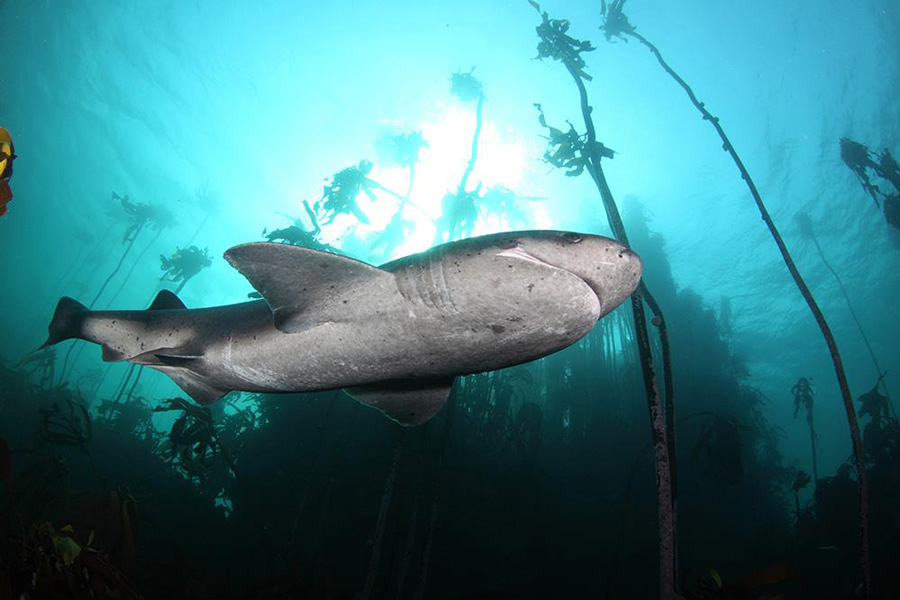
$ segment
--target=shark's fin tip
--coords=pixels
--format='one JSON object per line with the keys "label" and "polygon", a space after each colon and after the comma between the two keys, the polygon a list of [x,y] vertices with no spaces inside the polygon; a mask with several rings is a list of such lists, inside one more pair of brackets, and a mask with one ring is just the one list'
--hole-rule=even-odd
{"label": "shark's fin tip", "polygon": [[412,426],[424,424],[437,414],[446,402],[451,392],[454,376],[430,377],[388,381],[348,388],[343,390],[359,402],[374,407],[381,411],[388,417],[403,426]]}
{"label": "shark's fin tip", "polygon": [[153,311],[156,310],[183,310],[187,308],[185,305],[176,294],[166,289],[160,290],[147,310]]}

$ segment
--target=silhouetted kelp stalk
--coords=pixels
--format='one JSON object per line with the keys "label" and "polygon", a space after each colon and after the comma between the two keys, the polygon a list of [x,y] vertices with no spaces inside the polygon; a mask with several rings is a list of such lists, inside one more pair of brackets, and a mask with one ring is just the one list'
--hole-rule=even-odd
{"label": "silhouetted kelp stalk", "polygon": [[794,398],[794,417],[795,419],[801,409],[805,410],[807,417],[807,421],[810,433],[813,480],[814,486],[818,487],[817,450],[817,435],[814,428],[813,410],[814,402],[814,394],[812,390],[811,384],[808,378],[801,377],[792,388],[791,392]]}
{"label": "silhouetted kelp stalk", "polygon": [[802,516],[802,512],[799,499],[799,491],[807,487],[810,482],[810,477],[806,472],[799,470],[796,475],[792,488],[795,498],[795,516],[798,535],[800,531],[800,524]]}
{"label": "silhouetted kelp stalk", "polygon": [[125,288],[127,284],[137,267],[142,263],[142,259],[159,238],[164,230],[161,227],[149,242],[144,247],[139,253],[133,262],[131,267],[126,274],[117,290],[106,304],[106,308],[108,309],[113,306],[114,302]]}
{"label": "silhouetted kelp stalk", "polygon": [[195,198],[202,206],[204,213],[203,218],[187,243],[187,246],[191,246],[206,224],[214,212],[215,207],[218,203],[217,196],[209,190],[209,186],[208,181],[200,185],[195,192]]}
{"label": "silhouetted kelp stalk", "polygon": [[622,39],[626,36],[636,39],[650,50],[664,70],[681,86],[694,106],[715,129],[723,144],[723,148],[731,156],[748,188],[765,223],[769,230],[796,285],[818,324],[830,353],[844,404],[852,441],[855,466],[858,473],[860,566],[865,599],[872,597],[869,548],[868,496],[865,463],[861,437],[852,397],[838,348],[829,326],[815,299],[798,270],[752,179],[717,118],[708,111],[704,104],[698,100],[692,89],[666,62],[657,47],[636,31],[623,11],[625,0],[613,0],[607,5],[606,0],[601,0],[601,14],[606,16],[602,27],[609,42],[614,38]]}
{"label": "silhouetted kelp stalk", "polygon": [[442,492],[443,466],[452,429],[456,410],[457,399],[464,385],[457,379],[452,388],[445,411],[446,415],[431,471],[431,482],[432,494],[431,503],[426,530],[418,581],[412,597],[416,600],[420,600],[425,597],[431,556],[440,507]]}
{"label": "silhouetted kelp stalk", "polygon": [[872,347],[851,303],[848,293],[840,277],[832,265],[826,258],[823,250],[815,234],[811,218],[804,212],[795,214],[795,221],[799,232],[802,238],[813,242],[823,263],[831,273],[838,284],[854,322],[863,340],[875,367],[879,383],[883,388],[893,413],[893,406],[886,385],[883,380],[885,373],[882,369]]}
{"label": "silhouetted kelp stalk", "polygon": [[[122,207],[128,215],[131,222],[124,235],[123,240],[126,246],[119,260],[87,307],[92,308],[120,269],[136,240],[146,225],[153,222],[159,230],[171,226],[174,218],[170,212],[158,206],[131,202],[127,196],[119,196],[116,192],[112,192],[112,199],[119,201]],[[69,370],[73,368],[84,344],[77,341],[70,345],[64,359],[60,374],[62,382],[69,374]],[[80,348],[70,366],[69,360],[75,346]]]}
{"label": "silhouetted kelp stalk", "polygon": [[171,212],[159,206],[151,204],[131,203],[127,196],[121,197],[114,192],[112,198],[120,200],[124,209],[129,215],[131,219],[131,225],[126,231],[122,241],[127,245],[116,266],[101,286],[92,301],[88,304],[88,308],[92,308],[100,297],[110,282],[118,272],[131,249],[145,226],[152,224],[160,231],[173,225],[174,221]]}
{"label": "silhouetted kelp stalk", "polygon": [[328,421],[338,397],[343,393],[339,390],[335,390],[331,394],[325,413],[318,425],[316,438],[311,453],[311,457],[304,475],[302,479],[303,483],[294,518],[283,557],[285,564],[293,553],[297,538],[303,513],[310,498],[314,480],[313,476],[317,467],[320,449]]}
{"label": "silhouetted kelp stalk", "polygon": [[416,174],[416,167],[421,149],[429,147],[420,130],[392,136],[387,141],[387,149],[390,153],[390,159],[399,166],[407,168],[409,173],[407,189],[390,221],[386,227],[379,235],[370,248],[372,253],[388,253],[402,241],[406,233],[412,229],[414,225],[412,221],[405,219],[403,215],[405,208],[410,201]]}
{"label": "silhouetted kelp stalk", "polygon": [[434,243],[436,244],[466,237],[470,234],[477,215],[475,201],[479,195],[481,184],[471,191],[467,191],[468,180],[475,166],[478,152],[478,144],[482,127],[482,112],[484,100],[483,85],[473,74],[474,66],[468,73],[456,72],[451,76],[451,93],[457,96],[462,102],[476,101],[476,123],[471,145],[470,157],[455,193],[448,193],[444,196],[442,204],[442,215],[438,223]]}
{"label": "silhouetted kelp stalk", "polygon": [[83,266],[82,262],[89,254],[89,250],[93,251],[99,247],[106,239],[109,233],[116,223],[112,222],[108,227],[104,233],[95,241],[91,234],[79,228],[74,231],[72,238],[81,242],[80,248],[77,252],[67,268],[62,273],[54,284],[52,298],[56,298],[60,295],[62,290],[75,276]]}
{"label": "silhouetted kelp stalk", "polygon": [[391,423],[392,435],[394,439],[390,465],[383,492],[374,534],[370,562],[367,572],[364,588],[360,596],[363,600],[367,600],[371,597],[380,562],[388,514],[395,485],[397,475],[403,454],[403,446],[405,429]]}
{"label": "silhouetted kelp stalk", "polygon": [[38,375],[40,387],[47,389],[52,388],[55,380],[55,371],[56,353],[54,348],[48,348],[30,353],[18,362],[18,366],[23,367],[27,370]]}
{"label": "silhouetted kelp stalk", "polygon": [[394,598],[400,599],[404,598],[403,593],[412,562],[417,537],[420,507],[422,503],[422,496],[424,481],[424,476],[427,466],[425,454],[426,427],[420,427],[419,432],[419,457],[418,474],[414,483],[413,496],[413,506],[409,518],[409,523],[398,575],[395,581],[395,593]]}
{"label": "silhouetted kelp stalk", "polygon": [[[654,442],[657,483],[660,584],[660,599],[670,600],[676,598],[676,546],[677,472],[675,443],[674,390],[672,383],[668,337],[664,318],[657,302],[643,281],[631,299],[636,337]],[[580,53],[594,50],[589,41],[577,40],[567,35],[569,21],[550,19],[534,0],[529,3],[541,14],[542,22],[536,29],[540,40],[537,59],[550,58],[561,62],[574,80],[579,92],[582,115],[587,130],[584,136],[579,136],[572,126],[567,134],[547,125],[539,105],[541,124],[550,131],[549,151],[544,156],[552,165],[567,169],[568,176],[577,176],[586,170],[593,179],[600,194],[613,235],[618,241],[627,246],[628,238],[616,204],[601,167],[601,158],[610,158],[615,154],[597,140],[584,80],[592,80],[584,70],[586,65]],[[666,406],[664,416],[653,363],[652,350],[643,303],[645,298],[654,315],[653,322],[659,329],[664,373]]]}

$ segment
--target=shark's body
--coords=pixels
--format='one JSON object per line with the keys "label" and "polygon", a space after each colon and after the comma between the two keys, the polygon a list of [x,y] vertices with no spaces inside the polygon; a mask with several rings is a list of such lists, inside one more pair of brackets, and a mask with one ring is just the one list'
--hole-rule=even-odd
{"label": "shark's body", "polygon": [[639,283],[641,260],[615,241],[600,237],[560,232],[536,231],[499,234],[446,244],[378,267],[336,255],[282,244],[257,243],[234,247],[226,252],[226,259],[249,279],[265,300],[201,309],[186,309],[174,295],[162,291],[148,311],[89,311],[72,299],[62,298],[51,326],[47,345],[75,337],[102,344],[105,361],[127,361],[164,371],[198,402],[210,403],[232,390],[274,393],[347,388],[351,395],[405,425],[424,423],[444,404],[455,376],[497,369],[533,360],[567,347],[588,333],[599,319],[628,297]]}

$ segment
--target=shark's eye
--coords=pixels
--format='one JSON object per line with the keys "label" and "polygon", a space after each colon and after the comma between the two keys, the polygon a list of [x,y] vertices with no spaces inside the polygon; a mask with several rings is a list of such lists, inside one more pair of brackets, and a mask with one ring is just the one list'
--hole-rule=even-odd
{"label": "shark's eye", "polygon": [[567,233],[562,236],[565,242],[574,244],[581,242],[583,238],[582,236],[576,233]]}

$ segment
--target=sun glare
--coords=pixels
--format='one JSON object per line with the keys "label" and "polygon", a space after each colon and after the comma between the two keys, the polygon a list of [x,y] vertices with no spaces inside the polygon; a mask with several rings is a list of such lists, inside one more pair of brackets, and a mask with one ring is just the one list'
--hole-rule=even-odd
{"label": "sun glare", "polygon": [[[474,109],[462,106],[440,107],[432,117],[414,126],[392,125],[399,130],[420,130],[428,146],[420,151],[409,205],[404,210],[404,217],[414,223],[414,229],[393,252],[394,257],[422,251],[433,245],[436,231],[435,222],[441,217],[443,197],[448,193],[455,193],[470,159],[476,121]],[[482,194],[492,187],[501,186],[518,191],[528,182],[523,181],[537,157],[529,157],[529,149],[518,132],[512,128],[500,129],[488,119],[484,120],[479,138],[476,165],[467,182],[467,190],[474,190],[478,185]],[[386,229],[401,202],[389,193],[376,190],[377,201],[373,202],[362,193],[356,200],[369,221],[368,225],[359,223],[352,216],[341,215],[323,231],[322,240],[337,245],[351,227],[359,237]],[[396,166],[380,166],[377,161],[368,177],[401,196],[406,193],[409,182],[409,169]],[[482,214],[471,235],[480,235],[503,230],[509,227],[499,216]],[[529,215],[534,227],[546,227],[550,220],[542,203],[534,202],[522,207]],[[306,216],[301,203],[297,201],[297,213]]]}

